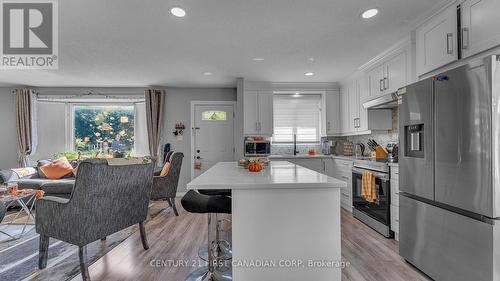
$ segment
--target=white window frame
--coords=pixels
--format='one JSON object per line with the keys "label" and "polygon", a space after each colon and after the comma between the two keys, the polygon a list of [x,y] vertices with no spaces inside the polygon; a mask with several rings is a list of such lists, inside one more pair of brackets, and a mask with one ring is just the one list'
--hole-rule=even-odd
{"label": "white window frame", "polygon": [[[285,94],[286,95],[292,95],[296,94],[303,95],[321,95],[320,119],[320,123],[319,130],[320,128],[319,137],[327,135],[326,134],[326,98],[326,91],[313,91],[295,90],[297,91],[291,90],[285,91],[273,91],[273,95]],[[275,142],[273,139],[272,141],[271,141],[273,145],[280,145],[287,146],[294,143],[292,142]],[[316,145],[320,144],[320,139],[316,142],[297,142],[297,144],[304,145]],[[273,127],[274,125],[274,115],[273,117]]]}

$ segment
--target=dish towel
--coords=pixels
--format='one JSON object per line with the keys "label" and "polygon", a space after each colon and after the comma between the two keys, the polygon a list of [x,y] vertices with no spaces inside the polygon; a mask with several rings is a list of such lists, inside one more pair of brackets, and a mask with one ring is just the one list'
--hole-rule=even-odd
{"label": "dish towel", "polygon": [[377,198],[377,192],[376,188],[375,177],[372,172],[367,171],[363,171],[362,176],[362,184],[361,197],[367,201],[371,203],[372,203],[376,202]]}

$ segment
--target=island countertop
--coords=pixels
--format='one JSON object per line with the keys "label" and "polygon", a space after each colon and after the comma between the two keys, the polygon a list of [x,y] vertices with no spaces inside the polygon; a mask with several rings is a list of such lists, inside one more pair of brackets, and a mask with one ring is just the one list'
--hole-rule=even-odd
{"label": "island countertop", "polygon": [[346,186],[345,182],[289,162],[287,161],[270,161],[269,166],[265,166],[263,170],[259,172],[251,172],[239,166],[237,162],[219,162],[204,173],[186,185],[188,190],[198,189],[284,189],[315,188],[342,188]]}

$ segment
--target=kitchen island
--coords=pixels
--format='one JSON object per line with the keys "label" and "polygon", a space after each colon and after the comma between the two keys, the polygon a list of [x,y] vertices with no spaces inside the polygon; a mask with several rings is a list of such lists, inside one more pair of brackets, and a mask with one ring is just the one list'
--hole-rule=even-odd
{"label": "kitchen island", "polygon": [[326,281],[341,280],[341,242],[340,219],[340,189],[346,186],[345,182],[286,161],[273,161],[260,172],[254,173],[242,168],[235,162],[220,162],[195,179],[187,185],[188,190],[217,189],[232,189],[232,197],[233,280],[238,281],[270,280],[277,281],[301,281],[305,280]]}

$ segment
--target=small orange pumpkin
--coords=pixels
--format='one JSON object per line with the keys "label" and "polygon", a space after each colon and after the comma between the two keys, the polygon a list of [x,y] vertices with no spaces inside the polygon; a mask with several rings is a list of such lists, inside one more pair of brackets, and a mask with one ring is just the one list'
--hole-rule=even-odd
{"label": "small orange pumpkin", "polygon": [[251,172],[260,172],[262,170],[262,166],[258,161],[255,161],[251,162],[248,166],[248,170]]}

